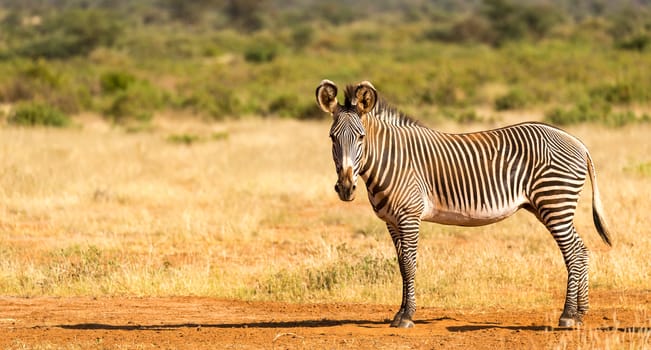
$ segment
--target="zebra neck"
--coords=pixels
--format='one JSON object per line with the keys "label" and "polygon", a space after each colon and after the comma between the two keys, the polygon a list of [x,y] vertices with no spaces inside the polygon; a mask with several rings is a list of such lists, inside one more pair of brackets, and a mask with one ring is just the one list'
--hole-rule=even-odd
{"label": "zebra neck", "polygon": [[413,141],[414,129],[422,130],[427,128],[398,114],[382,115],[369,114],[362,120],[366,133],[364,148],[359,174],[365,182],[369,193],[373,195],[386,190],[390,183],[390,179],[399,171],[409,166],[409,157],[405,157],[405,150],[410,148]]}

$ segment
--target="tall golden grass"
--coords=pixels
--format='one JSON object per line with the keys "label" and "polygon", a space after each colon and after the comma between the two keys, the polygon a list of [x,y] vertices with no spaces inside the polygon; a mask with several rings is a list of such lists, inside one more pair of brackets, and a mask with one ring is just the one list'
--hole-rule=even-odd
{"label": "tall golden grass", "polygon": [[[131,134],[88,116],[81,128],[61,130],[2,127],[0,131],[0,294],[30,296],[119,295],[201,295],[252,300],[272,300],[322,302],[359,302],[399,304],[401,287],[394,249],[382,222],[375,217],[362,191],[353,203],[341,203],[333,190],[335,178],[328,136],[329,123],[252,119],[214,124],[185,119],[157,118],[151,130]],[[558,247],[542,225],[525,211],[497,224],[476,228],[422,224],[417,279],[418,305],[472,308],[496,307],[561,309],[567,274]],[[651,276],[651,238],[648,227],[648,212],[651,207],[651,125],[640,125],[616,129],[587,125],[568,129],[586,143],[596,164],[601,195],[612,230],[614,248],[604,246],[592,225],[590,186],[585,188],[576,219],[577,228],[591,252],[591,291],[645,291]],[[492,125],[441,125],[442,131],[476,131]],[[193,142],[174,142],[183,134]]]}

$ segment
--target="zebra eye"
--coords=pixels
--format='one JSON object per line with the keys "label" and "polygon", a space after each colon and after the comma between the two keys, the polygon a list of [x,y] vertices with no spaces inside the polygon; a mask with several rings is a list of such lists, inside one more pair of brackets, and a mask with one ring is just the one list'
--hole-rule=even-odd
{"label": "zebra eye", "polygon": [[363,141],[363,140],[365,136],[366,135],[361,134],[363,135],[359,135],[358,137],[358,141],[360,142]]}

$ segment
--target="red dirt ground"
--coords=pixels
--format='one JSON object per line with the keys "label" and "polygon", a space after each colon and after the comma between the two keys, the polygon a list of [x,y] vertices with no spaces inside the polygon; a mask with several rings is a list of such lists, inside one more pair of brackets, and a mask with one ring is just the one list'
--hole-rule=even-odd
{"label": "red dirt ground", "polygon": [[593,294],[592,301],[600,300],[589,312],[584,326],[573,330],[553,328],[561,311],[545,310],[514,311],[506,310],[449,310],[438,308],[418,308],[415,329],[394,329],[387,327],[388,318],[396,311],[394,306],[355,304],[293,304],[270,302],[246,302],[196,297],[141,298],[24,298],[0,297],[0,349],[49,349],[62,347],[68,349],[335,349],[430,349],[434,348],[473,349],[570,348],[641,348],[650,346],[651,324],[647,311],[651,305],[651,293],[646,292],[625,296],[621,293]]}

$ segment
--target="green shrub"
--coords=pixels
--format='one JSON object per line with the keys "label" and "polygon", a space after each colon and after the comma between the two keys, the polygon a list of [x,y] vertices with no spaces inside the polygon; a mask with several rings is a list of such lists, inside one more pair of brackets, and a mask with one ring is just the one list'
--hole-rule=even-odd
{"label": "green shrub", "polygon": [[91,107],[92,103],[92,97],[90,91],[91,82],[82,74],[72,70],[65,66],[55,64],[45,60],[28,61],[20,59],[15,61],[9,74],[5,74],[5,80],[0,83],[0,100],[9,103],[15,103],[29,101],[40,101],[68,114],[72,114]]}
{"label": "green shrub", "polygon": [[246,49],[244,53],[244,57],[247,62],[258,63],[263,63],[270,62],[274,60],[278,53],[278,46],[273,41],[269,40],[255,40],[255,43],[251,45]]}
{"label": "green shrub", "polygon": [[350,5],[343,3],[326,1],[322,2],[315,2],[310,11],[314,13],[318,13],[320,17],[324,19],[332,24],[336,25],[340,25],[354,21],[356,17],[356,13],[350,9]]}
{"label": "green shrub", "polygon": [[300,49],[304,48],[311,43],[314,37],[314,30],[311,26],[307,25],[299,25],[292,29],[292,41],[295,48]]}
{"label": "green shrub", "polygon": [[113,71],[104,73],[100,77],[100,85],[103,92],[108,93],[113,93],[126,90],[132,85],[136,82],[136,78],[131,74],[127,72],[119,71]]}
{"label": "green shrub", "polygon": [[495,109],[499,111],[516,109],[524,107],[527,103],[527,98],[522,90],[518,89],[512,89],[506,94],[502,96],[497,98],[494,103]]}
{"label": "green shrub", "polygon": [[39,59],[34,62],[29,64],[20,70],[23,77],[41,82],[48,85],[52,87],[60,87],[63,83],[63,75],[45,60]]}
{"label": "green shrub", "polygon": [[455,109],[445,109],[441,112],[445,118],[461,124],[467,124],[481,121],[481,119],[474,110],[470,109],[459,110]]}
{"label": "green shrub", "polygon": [[147,81],[137,81],[127,87],[126,90],[119,91],[112,96],[108,105],[104,110],[104,113],[113,118],[113,122],[121,122],[129,120],[133,120],[141,122],[147,122],[151,120],[154,112],[164,106],[166,99],[165,94],[157,88],[153,86]]}
{"label": "green shrub", "polygon": [[302,99],[301,97],[291,94],[283,94],[271,100],[268,109],[265,113],[276,115],[283,117],[293,118],[301,120],[310,120],[321,119],[325,117],[325,113],[322,112],[312,100]]}
{"label": "green shrub", "polygon": [[92,51],[95,47],[112,45],[121,34],[124,27],[118,16],[110,12],[96,9],[71,9],[59,12],[54,12],[45,18],[42,24],[34,27],[33,31],[29,37],[25,39],[19,47],[15,48],[14,52],[20,56],[35,58],[66,58],[79,55],[84,55]]}
{"label": "green shrub", "polygon": [[495,41],[494,34],[488,21],[483,17],[476,15],[471,15],[461,19],[452,24],[436,24],[424,33],[424,38],[430,40],[434,40],[453,43],[451,42],[464,43],[470,42],[491,43]]}
{"label": "green shrub", "polygon": [[298,106],[297,114],[292,116],[300,120],[317,120],[326,118],[327,114],[322,112],[315,103],[306,103]]}
{"label": "green shrub", "polygon": [[600,99],[606,102],[612,103],[625,104],[633,102],[633,85],[619,82],[621,83],[610,84],[606,84],[598,86],[590,90],[590,96],[594,99]]}
{"label": "green shrub", "polygon": [[544,121],[557,125],[568,125],[589,122],[598,122],[606,119],[606,117],[611,111],[610,105],[602,103],[596,103],[593,101],[587,101],[576,104],[575,106],[568,108],[563,108],[557,107],[545,112]]}
{"label": "green shrub", "polygon": [[545,113],[544,121],[557,125],[568,125],[582,123],[595,123],[613,127],[620,127],[634,123],[649,122],[649,116],[645,114],[639,117],[631,111],[613,111],[610,105],[596,101],[591,101],[587,102],[579,103],[572,107],[568,108],[554,108]]}
{"label": "green shrub", "polygon": [[25,100],[32,100],[38,97],[43,97],[50,94],[58,89],[64,88],[63,77],[61,73],[53,68],[46,60],[37,60],[33,62],[17,61],[14,71],[14,76],[8,79],[2,88],[2,100],[9,102],[15,102]]}
{"label": "green shrub", "polygon": [[238,116],[241,112],[241,103],[234,90],[218,81],[210,80],[186,84],[180,89],[182,95],[178,97],[178,107],[190,109],[194,113],[207,115],[217,120],[221,120],[228,116]]}
{"label": "green shrub", "polygon": [[142,98],[137,94],[121,93],[115,97],[110,105],[105,111],[106,114],[112,117],[115,122],[121,122],[130,119],[146,122],[146,121],[150,121],[153,116],[153,111],[142,108],[141,104]]}
{"label": "green shrub", "polygon": [[26,102],[17,105],[10,115],[7,121],[9,124],[25,126],[41,126],[64,127],[70,126],[72,123],[71,119],[66,115],[60,111],[48,105],[34,102]]}
{"label": "green shrub", "polygon": [[540,39],[547,35],[553,27],[563,22],[564,20],[562,13],[554,6],[547,4],[521,4],[520,2],[509,0],[484,0],[480,6],[480,14],[489,22],[493,40],[492,44],[499,46],[508,41],[520,40],[525,38]]}
{"label": "green shrub", "polygon": [[435,88],[429,88],[424,90],[420,97],[420,102],[427,104],[434,104],[442,106],[463,106],[467,101],[467,95],[463,88],[460,85],[458,81],[453,81],[452,78],[435,83]]}
{"label": "green shrub", "polygon": [[631,111],[624,111],[622,112],[613,112],[605,115],[602,123],[608,126],[616,127],[620,127],[640,121],[636,115],[636,114]]}
{"label": "green shrub", "polygon": [[639,33],[634,35],[620,39],[616,41],[616,46],[621,49],[628,50],[639,51],[641,52],[646,50],[646,48],[650,46],[651,42],[651,36],[646,33]]}
{"label": "green shrub", "polygon": [[277,115],[285,117],[298,117],[301,112],[301,108],[297,102],[299,100],[298,96],[291,94],[283,94],[271,100],[269,104],[268,111],[271,114]]}

